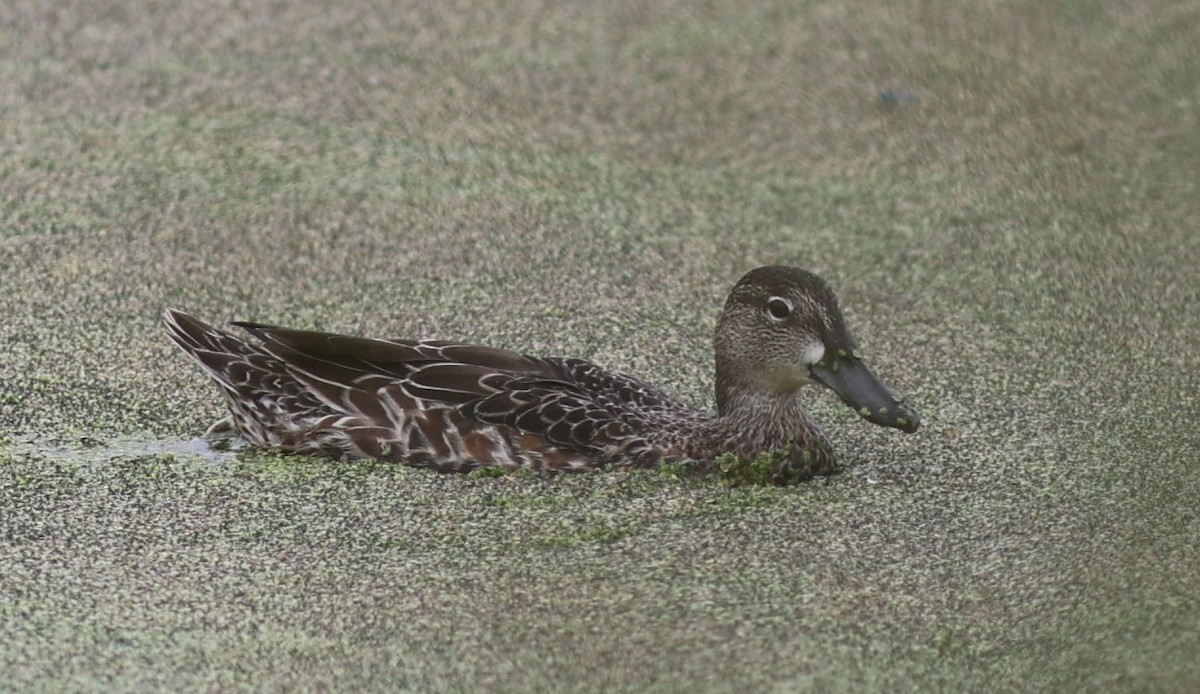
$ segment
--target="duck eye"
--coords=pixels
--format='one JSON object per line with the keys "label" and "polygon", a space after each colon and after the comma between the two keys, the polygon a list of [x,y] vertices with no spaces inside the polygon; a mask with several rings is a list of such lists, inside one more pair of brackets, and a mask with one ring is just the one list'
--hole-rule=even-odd
{"label": "duck eye", "polygon": [[777,297],[773,297],[767,303],[767,311],[771,317],[777,320],[782,320],[788,317],[792,311],[792,305],[787,301]]}

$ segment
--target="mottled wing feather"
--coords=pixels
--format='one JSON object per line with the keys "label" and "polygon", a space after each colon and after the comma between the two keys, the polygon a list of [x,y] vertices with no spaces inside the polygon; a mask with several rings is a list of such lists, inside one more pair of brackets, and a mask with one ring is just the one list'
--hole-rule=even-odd
{"label": "mottled wing feather", "polygon": [[572,385],[564,382],[539,379],[514,379],[494,394],[463,405],[461,409],[465,416],[481,422],[503,425],[539,436],[555,446],[596,456],[599,461],[622,460],[629,464],[651,464],[659,461],[663,452],[644,438],[646,423],[635,410],[619,411]]}
{"label": "mottled wing feather", "polygon": [[306,420],[279,429],[304,436],[303,441],[283,442],[296,450],[326,450],[348,445],[371,457],[388,458],[394,440],[410,464],[461,467],[474,457],[479,465],[504,461],[551,467],[580,465],[585,456],[595,460],[656,461],[662,453],[644,439],[647,419],[678,406],[665,393],[625,374],[606,371],[586,359],[534,358],[498,348],[439,341],[380,340],[238,322],[262,342],[253,346],[184,314],[169,311],[168,322],[191,322],[187,330],[172,330],[172,336],[230,391],[231,410],[253,403],[253,407],[277,409],[285,397]]}
{"label": "mottled wing feather", "polygon": [[500,389],[515,377],[508,374],[497,372],[490,367],[473,364],[448,362],[441,363],[433,362],[415,369],[402,385],[405,392],[414,399],[456,405],[464,404],[493,393]]}
{"label": "mottled wing feather", "polygon": [[[410,345],[400,345],[404,350],[393,352],[391,356],[416,357],[406,363],[393,359],[381,364],[360,359],[358,351],[336,352],[327,348],[317,353],[303,352],[291,345],[305,345],[295,341],[268,340],[261,346],[267,353],[283,362],[294,377],[330,406],[342,411],[360,413],[372,421],[382,423],[410,410],[422,410],[432,406],[457,406],[494,393],[515,376],[495,370],[494,366],[435,360],[434,355],[445,348],[409,350]],[[353,347],[353,343],[329,341],[324,346]],[[381,350],[376,350],[376,357],[381,356]]]}
{"label": "mottled wing feather", "polygon": [[623,407],[633,407],[637,409],[685,409],[682,405],[664,391],[631,376],[620,372],[607,370],[590,361],[577,358],[546,358],[545,362],[554,369],[557,377],[574,385],[582,391],[593,394],[603,400],[618,403]]}
{"label": "mottled wing feather", "polygon": [[[600,396],[604,399],[646,408],[681,407],[665,392],[628,375],[606,370],[587,360],[575,358],[537,358],[498,348],[442,341],[384,340],[281,328],[249,323],[235,323],[263,339],[270,352],[270,345],[281,345],[295,352],[375,374],[390,374],[402,379],[412,378],[416,369],[437,364],[471,365],[498,373],[560,381],[575,386],[578,390]],[[435,371],[420,377],[426,386],[437,389]],[[453,371],[436,372],[452,378]]]}
{"label": "mottled wing feather", "polygon": [[[640,420],[630,403],[661,409],[667,396],[629,377],[609,373],[584,360],[539,360],[498,349],[451,343],[398,343],[339,338],[320,334],[270,330],[262,348],[285,363],[295,376],[330,406],[382,425],[399,422],[416,412],[434,407],[456,406],[463,417],[485,424],[500,425],[543,438],[550,444],[578,452],[599,455],[607,451],[627,451],[630,442],[636,440]],[[309,348],[315,353],[301,352],[297,347]],[[371,361],[360,358],[369,352]]]}
{"label": "mottled wing feather", "polygon": [[444,406],[457,407],[463,417],[485,424],[501,425],[542,438],[552,445],[590,455],[635,457],[652,449],[638,434],[647,428],[641,412],[679,407],[665,393],[627,375],[603,370],[590,361],[579,359],[538,359],[495,348],[444,342],[380,341],[309,332],[260,328],[254,331],[265,339],[264,349],[287,364],[294,375],[329,405],[376,423],[398,422],[415,411]]}
{"label": "mottled wing feather", "polygon": [[281,345],[295,352],[378,373],[389,373],[403,379],[410,374],[414,365],[437,363],[455,363],[476,365],[503,373],[551,376],[553,371],[543,361],[504,349],[442,341],[389,340],[355,337],[331,333],[286,329],[251,323],[233,323],[248,330],[267,344]]}

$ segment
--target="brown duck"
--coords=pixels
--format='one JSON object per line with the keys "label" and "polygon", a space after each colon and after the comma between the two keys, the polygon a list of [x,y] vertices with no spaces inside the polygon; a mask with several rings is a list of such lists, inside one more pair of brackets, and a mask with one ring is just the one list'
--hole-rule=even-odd
{"label": "brown duck", "polygon": [[485,466],[542,470],[581,470],[607,465],[642,467],[681,461],[708,461],[728,452],[746,460],[788,446],[797,454],[784,458],[777,479],[796,479],[786,474],[804,458],[805,477],[833,470],[832,445],[798,400],[798,389],[813,382],[827,386],[868,421],[912,433],[918,428],[918,415],[870,372],[858,352],[830,287],[818,276],[797,268],[767,265],[745,274],[731,290],[714,335],[717,413],[692,409],[654,386],[583,359],[529,356],[497,348],[440,341],[384,340],[288,329],[243,322],[233,323],[259,339],[252,343],[174,309],[165,310],[164,323],[171,338],[205,369],[221,387],[230,415],[209,429],[209,438],[239,437],[256,446],[296,453],[352,459],[377,459],[448,471],[466,471]]}

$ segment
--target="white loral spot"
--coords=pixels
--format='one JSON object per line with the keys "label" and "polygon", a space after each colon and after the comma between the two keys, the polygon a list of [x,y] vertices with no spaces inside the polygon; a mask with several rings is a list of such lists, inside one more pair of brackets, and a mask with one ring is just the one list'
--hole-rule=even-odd
{"label": "white loral spot", "polygon": [[807,346],[803,352],[803,363],[807,365],[812,365],[817,363],[823,359],[825,352],[825,346],[819,341],[814,341]]}

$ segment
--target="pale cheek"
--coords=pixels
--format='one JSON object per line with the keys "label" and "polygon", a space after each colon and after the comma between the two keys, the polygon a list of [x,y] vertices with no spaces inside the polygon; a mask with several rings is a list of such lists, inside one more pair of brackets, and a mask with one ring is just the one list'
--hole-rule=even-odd
{"label": "pale cheek", "polygon": [[790,392],[812,382],[809,366],[818,362],[824,357],[825,351],[824,345],[818,341],[814,341],[806,346],[800,353],[801,362],[797,364],[790,360],[773,368],[768,375],[769,385],[777,392]]}
{"label": "pale cheek", "polygon": [[771,380],[771,385],[776,392],[790,392],[798,389],[801,387],[813,382],[811,378],[807,367],[798,368],[792,367],[786,367],[773,373]]}

